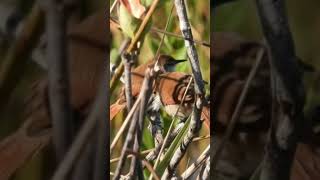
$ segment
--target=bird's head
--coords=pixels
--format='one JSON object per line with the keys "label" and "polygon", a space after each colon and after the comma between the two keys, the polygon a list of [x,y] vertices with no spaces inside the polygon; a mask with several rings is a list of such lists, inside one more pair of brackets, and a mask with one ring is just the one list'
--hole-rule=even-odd
{"label": "bird's head", "polygon": [[177,60],[172,57],[168,55],[160,55],[159,57],[158,64],[159,68],[160,66],[161,71],[166,72],[174,72],[177,64],[182,63],[180,62],[184,62],[187,60]]}

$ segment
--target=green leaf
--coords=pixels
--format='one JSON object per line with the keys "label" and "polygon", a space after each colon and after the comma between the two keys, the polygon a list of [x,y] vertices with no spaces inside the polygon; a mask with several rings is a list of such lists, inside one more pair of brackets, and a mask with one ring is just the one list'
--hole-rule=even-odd
{"label": "green leaf", "polygon": [[120,2],[119,15],[119,23],[122,30],[125,35],[131,38],[133,38],[134,34],[140,25],[141,24],[141,20],[137,19],[130,14],[127,10],[125,6],[121,3]]}
{"label": "green leaf", "polygon": [[188,129],[190,122],[191,117],[190,115],[186,122],[184,126],[175,138],[168,149],[164,156],[163,160],[159,163],[157,167],[155,167],[157,174],[163,174],[163,173],[168,166],[175,152],[179,147],[182,143],[184,138],[186,135],[188,131]]}

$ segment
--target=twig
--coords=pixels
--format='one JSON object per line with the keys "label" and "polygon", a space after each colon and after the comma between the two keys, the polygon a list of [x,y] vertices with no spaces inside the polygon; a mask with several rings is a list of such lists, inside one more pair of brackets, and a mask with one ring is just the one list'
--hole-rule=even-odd
{"label": "twig", "polygon": [[[124,67],[124,76],[125,81],[124,84],[125,88],[126,104],[129,112],[132,106],[132,91],[131,72],[131,68],[133,57],[126,53],[123,53],[122,56]],[[134,172],[138,172],[139,170],[143,171],[140,169],[135,171],[135,167],[138,166],[138,162],[136,162],[136,158],[134,157],[133,156],[131,168],[130,170],[131,174],[134,174]],[[134,151],[136,152],[138,151],[140,142],[138,142],[138,137],[135,137],[134,146]],[[140,129],[139,127],[140,123],[140,120],[139,122],[138,129],[136,132],[137,135]],[[142,173],[139,173],[140,177]],[[140,108],[140,113],[141,111],[141,106]]]}
{"label": "twig", "polygon": [[89,138],[93,133],[93,131],[95,128],[97,124],[97,120],[101,118],[103,120],[107,122],[106,117],[106,111],[109,100],[108,96],[107,95],[106,79],[103,78],[101,82],[101,86],[98,91],[97,96],[94,103],[93,104],[92,109],[88,117],[85,122],[82,126],[75,140],[56,171],[53,176],[52,180],[63,180],[71,169],[78,158],[84,146],[87,142]]}
{"label": "twig", "polygon": [[249,180],[259,180],[260,178],[259,179],[261,172],[262,163],[259,163],[258,167],[257,167],[251,176]]}
{"label": "twig", "polygon": [[201,45],[205,47],[211,48],[210,43],[204,41],[192,39],[189,39],[177,34],[170,32],[166,31],[153,27],[152,29],[151,27],[151,31],[153,31],[164,34],[168,36],[176,37],[177,38],[181,39],[188,40],[196,44]]}
{"label": "twig", "polygon": [[143,159],[142,158],[142,162],[145,167],[148,167],[146,168],[150,171],[148,172],[152,172],[151,173],[156,180],[160,180],[159,176],[157,175],[151,164],[147,161]]}
{"label": "twig", "polygon": [[134,132],[135,132],[138,120],[139,113],[140,109],[138,109],[134,111],[133,119],[132,120],[129,128],[127,137],[126,138],[123,146],[122,149],[119,162],[117,166],[116,171],[115,171],[113,180],[117,180],[120,178],[121,174],[121,172],[125,163],[126,157],[125,158],[127,151],[127,147],[134,142],[134,140],[133,142],[135,136]]}
{"label": "twig", "polygon": [[131,75],[131,71],[132,59],[129,54],[125,53],[124,53],[120,56],[122,56],[122,61],[124,65],[124,83],[125,91],[126,103],[128,111],[130,111],[131,108],[133,103],[132,102],[132,88]]}
{"label": "twig", "polygon": [[236,124],[242,105],[243,104],[247,94],[250,87],[250,85],[253,79],[254,78],[260,63],[261,63],[262,58],[263,60],[264,49],[262,49],[258,51],[257,57],[255,63],[250,72],[247,79],[243,89],[240,96],[237,104],[233,113],[226,132],[220,144],[217,145],[217,149],[212,158],[211,163],[211,169],[214,170],[219,160],[220,154],[221,154],[226,142],[228,141],[231,136]]}
{"label": "twig", "polygon": [[195,47],[193,42],[189,40],[194,38],[193,37],[191,30],[191,27],[188,18],[184,1],[182,0],[175,0],[175,5],[178,17],[179,17],[180,27],[182,34],[185,39],[185,43],[187,50],[188,55],[190,62],[192,71],[195,81],[195,93],[200,96],[204,95],[204,83],[199,63],[198,54]]}
{"label": "twig", "polygon": [[[105,118],[100,118],[97,124],[97,139],[96,152],[92,154],[94,154],[96,155],[95,159],[94,170],[94,180],[108,179],[107,178],[107,167],[109,167],[109,165],[107,159],[109,159],[108,156],[109,153],[107,152],[109,145],[109,123],[107,119]],[[108,117],[110,116],[105,116]]]}
{"label": "twig", "polygon": [[[94,171],[94,180],[99,180],[106,179],[108,178],[107,173],[109,170],[109,164],[107,160],[109,159],[110,152],[108,152],[109,148],[108,149],[110,142],[109,143],[110,136],[110,125],[109,121],[107,117],[110,117],[110,110],[111,109],[107,108],[107,114],[100,114],[103,116],[98,119],[97,126],[97,132],[96,134],[97,138],[96,153]],[[109,107],[110,103],[110,99],[105,97],[106,101],[106,106],[102,107],[102,108]],[[106,74],[105,72],[105,78],[108,83],[109,79],[109,74],[108,70]],[[110,90],[109,88],[105,88],[105,95],[108,95]],[[107,71],[109,68],[109,62],[106,61]],[[106,87],[106,82],[105,85]]]}
{"label": "twig", "polygon": [[110,146],[110,151],[112,154],[112,150],[113,150],[121,135],[127,128],[128,125],[132,117],[139,106],[138,106],[140,103],[141,98],[137,97],[139,98],[135,101],[135,103],[130,111],[127,116],[125,120],[122,124],[122,125],[118,131],[118,132],[112,142]]}
{"label": "twig", "polygon": [[277,180],[290,178],[290,171],[292,164],[299,134],[303,118],[303,109],[305,98],[305,92],[302,80],[302,75],[300,70],[295,52],[294,44],[288,23],[287,16],[285,10],[285,2],[277,0],[256,0],[256,4],[263,31],[271,52],[271,69],[273,69],[273,79],[276,95],[276,104],[275,102],[276,107],[272,107],[272,109],[276,109],[275,119],[271,126],[271,131],[262,167],[260,179],[265,180],[270,179]]}
{"label": "twig", "polygon": [[113,11],[117,4],[119,0],[115,0],[112,5],[110,9],[110,13],[111,15]]}
{"label": "twig", "polygon": [[[141,131],[136,133],[143,133],[141,128],[143,127],[142,122],[143,124],[144,115],[144,111],[141,111],[141,109],[140,110],[135,112],[135,116],[131,123],[127,137],[123,147],[118,165],[114,175],[114,180],[118,180],[120,178],[120,174],[123,167],[126,159],[125,157],[128,145],[133,142],[134,137],[134,133],[136,129],[137,123],[138,123],[140,127],[139,126],[138,131]],[[141,91],[138,98],[141,98],[141,101],[140,108],[145,107],[147,102],[148,102],[151,92],[153,82],[154,78],[158,75],[159,71],[155,71],[151,68],[147,68],[145,74],[145,76],[141,90]],[[138,134],[138,139],[140,135]],[[143,99],[144,102],[142,102]]]}
{"label": "twig", "polygon": [[[147,154],[154,150],[155,149],[150,149],[148,150],[143,151],[139,154],[143,155]],[[114,163],[120,160],[120,157],[116,158],[110,160],[110,164],[113,163]],[[130,155],[129,154],[128,158],[132,158],[134,156]]]}
{"label": "twig", "polygon": [[[194,142],[205,140],[211,137],[209,136],[211,135],[205,135],[207,136],[198,137],[193,139],[193,143]],[[147,150],[141,152],[140,154],[143,155],[147,154],[155,150],[153,149],[155,148]],[[110,164],[119,161],[120,157],[117,158],[111,159],[110,160]],[[133,156],[129,155],[128,158],[130,158]]]}
{"label": "twig", "polygon": [[135,157],[139,158],[142,162],[145,167],[147,167],[147,168],[149,171],[153,176],[156,180],[160,180],[159,176],[158,176],[152,166],[148,161],[144,160],[142,156],[140,156],[142,155],[134,151],[127,151]]}
{"label": "twig", "polygon": [[208,145],[208,146],[199,157],[194,163],[189,166],[189,168],[180,176],[183,177],[185,179],[191,178],[189,177],[192,176],[201,165],[209,158],[210,154],[210,145]]}
{"label": "twig", "polygon": [[[190,162],[190,158],[188,158],[186,166],[187,169],[188,167]],[[182,177],[182,180],[185,180],[185,177]]]}
{"label": "twig", "polygon": [[210,161],[210,157],[209,156],[206,162],[206,164],[203,174],[203,180],[209,180],[210,178],[210,166],[211,168],[210,164],[211,165]]}
{"label": "twig", "polygon": [[119,52],[119,54],[116,59],[113,67],[112,68],[110,73],[111,75],[110,77],[112,78],[115,72],[115,71],[120,64],[121,62],[121,57],[128,45],[129,45],[130,41],[127,37],[121,44],[119,48],[118,54]]}
{"label": "twig", "polygon": [[[163,134],[162,136],[163,131],[161,125],[161,120],[160,116],[159,109],[157,111],[151,110],[153,111],[149,112],[150,116],[151,132],[155,142],[155,151],[154,151],[147,156],[147,159],[154,159],[156,152],[158,152],[158,150],[160,150],[163,143]],[[155,56],[156,57],[156,61],[155,65],[157,65],[160,52],[161,49],[166,35],[164,33],[163,36],[162,35],[161,40]],[[165,32],[168,28],[169,24],[171,20],[174,7],[173,5],[173,3],[167,20],[166,23],[164,30]]]}
{"label": "twig", "polygon": [[96,141],[95,140],[95,136],[91,136],[84,148],[79,156],[79,158],[74,166],[71,176],[72,176],[71,180],[85,180],[90,179],[93,177],[91,175],[93,171],[96,168],[91,165],[93,165],[93,161],[92,161],[94,157],[96,149],[95,148]]}
{"label": "twig", "polygon": [[[197,44],[200,45],[210,48],[210,43],[207,42],[202,40],[188,39],[182,36],[181,35],[166,31],[159,29],[155,27],[151,27],[151,32],[156,32],[161,34],[165,34],[165,35],[174,37],[186,40],[188,40]],[[115,17],[110,17],[110,22],[115,23],[113,24],[119,25],[119,24]]]}
{"label": "twig", "polygon": [[[126,179],[128,177],[121,175],[121,178]],[[112,172],[108,173],[111,175],[109,176],[114,176],[114,173]]]}
{"label": "twig", "polygon": [[[154,78],[150,73],[151,73],[149,69],[147,69],[141,90],[142,95],[141,98],[140,109],[139,116],[138,127],[136,130],[136,138],[133,150],[133,152],[135,152],[139,153],[140,146],[142,139],[142,135],[144,124],[145,114],[145,110],[150,98],[152,91],[152,86]],[[136,173],[138,178],[139,176],[139,179],[143,179],[142,165],[139,159],[135,157],[132,158],[132,163],[133,167],[130,171],[134,170],[136,171],[131,173],[134,177]]]}
{"label": "twig", "polygon": [[[204,89],[204,83],[201,72],[199,63],[198,56],[194,43],[188,40],[185,40],[185,45],[187,49],[188,54],[195,83],[194,87],[195,89],[196,99],[192,114],[189,130],[180,147],[175,153],[171,160],[162,177],[162,179],[166,179],[170,178],[173,174],[175,169],[185,153],[188,146],[192,141],[192,140],[200,130],[200,124],[201,124],[200,120],[203,104],[205,99],[204,94],[205,94]],[[175,0],[175,5],[180,24],[180,28],[183,35],[186,39],[193,39],[190,25],[187,14],[185,5],[184,0]]]}
{"label": "twig", "polygon": [[197,177],[197,180],[207,180],[207,179],[209,180],[210,178],[210,158],[209,156],[206,160],[205,164],[202,164],[201,169],[200,168],[199,173]]}
{"label": "twig", "polygon": [[67,54],[66,31],[66,18],[65,6],[63,1],[48,0],[46,10],[46,16],[47,20],[46,23],[48,43],[47,50],[48,67],[49,91],[49,96],[50,110],[52,118],[53,130],[53,141],[55,148],[56,157],[59,163],[63,157],[72,141],[72,135],[73,127],[71,113],[70,98]]}

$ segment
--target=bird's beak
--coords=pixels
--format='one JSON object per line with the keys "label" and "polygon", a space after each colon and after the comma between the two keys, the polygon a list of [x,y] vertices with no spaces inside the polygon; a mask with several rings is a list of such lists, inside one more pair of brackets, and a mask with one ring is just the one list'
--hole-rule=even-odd
{"label": "bird's beak", "polygon": [[181,60],[176,60],[174,61],[176,65],[177,64],[187,61],[188,60],[183,59]]}

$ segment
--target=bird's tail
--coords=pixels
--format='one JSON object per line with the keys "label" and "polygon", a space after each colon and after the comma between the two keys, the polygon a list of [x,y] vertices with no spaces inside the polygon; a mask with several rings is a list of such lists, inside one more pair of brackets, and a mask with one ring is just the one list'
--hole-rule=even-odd
{"label": "bird's tail", "polygon": [[113,104],[110,106],[110,121],[121,111],[125,108],[125,103],[121,104],[117,102]]}

